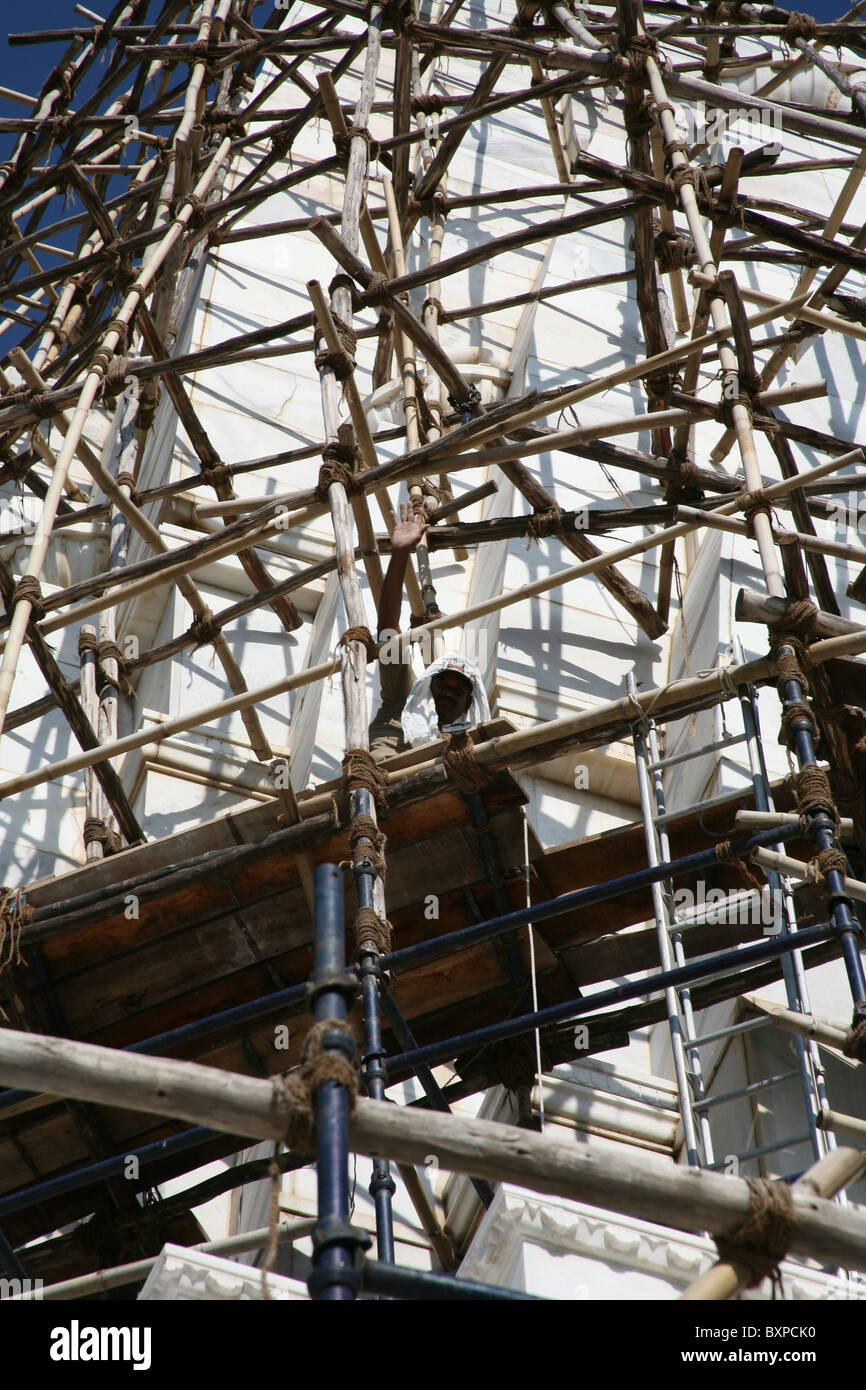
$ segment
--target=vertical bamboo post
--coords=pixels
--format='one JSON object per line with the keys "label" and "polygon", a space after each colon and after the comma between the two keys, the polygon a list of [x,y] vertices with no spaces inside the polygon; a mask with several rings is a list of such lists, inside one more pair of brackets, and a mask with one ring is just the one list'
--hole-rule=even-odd
{"label": "vertical bamboo post", "polygon": [[[82,624],[79,635],[80,681],[81,703],[90,725],[95,729],[98,722],[98,703],[96,677],[97,663],[97,645],[96,630],[92,625]],[[103,858],[103,846],[97,834],[92,833],[98,829],[96,822],[102,821],[101,790],[92,767],[85,770],[85,827],[84,834],[86,859],[90,861]]]}

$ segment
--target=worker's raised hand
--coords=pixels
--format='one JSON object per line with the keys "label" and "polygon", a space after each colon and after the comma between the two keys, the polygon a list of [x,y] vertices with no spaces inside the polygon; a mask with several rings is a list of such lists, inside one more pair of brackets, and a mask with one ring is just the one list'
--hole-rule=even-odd
{"label": "worker's raised hand", "polygon": [[428,524],[421,513],[415,513],[411,504],[401,503],[399,507],[399,517],[391,537],[391,544],[392,552],[401,550],[406,551],[413,551],[421,540],[428,528]]}

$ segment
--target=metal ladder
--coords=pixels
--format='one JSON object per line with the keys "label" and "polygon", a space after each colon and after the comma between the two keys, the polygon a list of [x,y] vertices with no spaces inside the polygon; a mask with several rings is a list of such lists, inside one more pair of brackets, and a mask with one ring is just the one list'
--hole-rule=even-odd
{"label": "metal ladder", "polygon": [[[703,1035],[696,1031],[690,988],[669,988],[665,995],[685,1147],[689,1165],[720,1170],[734,1157],[738,1164],[802,1142],[810,1143],[815,1160],[835,1144],[831,1132],[819,1130],[815,1118],[824,1096],[823,1074],[816,1046],[795,1036],[796,1065],[788,1070],[716,1096],[706,1095],[700,1050],[717,1041],[735,1038],[770,1025],[770,1019],[747,1020]],[[652,867],[671,858],[667,825],[672,816],[727,801],[729,793],[668,813],[665,806],[663,776],[665,769],[708,754],[746,743],[757,808],[772,809],[753,693],[747,686],[737,690],[744,721],[744,734],[734,736],[724,729],[722,738],[667,758],[660,758],[655,723],[648,717],[632,728],[640,802],[648,862]],[[722,1104],[759,1095],[794,1078],[800,1078],[806,1117],[804,1132],[715,1159],[709,1112]],[[686,963],[682,933],[736,907],[746,899],[753,901],[753,891],[729,893],[723,901],[683,912],[677,908],[671,880],[653,886],[652,899],[662,969]],[[809,1012],[802,958],[797,950],[782,957],[788,1006],[799,1012]],[[770,890],[781,893],[785,910],[782,931],[796,930],[793,902],[789,891],[778,874],[768,875]],[[636,695],[635,679],[628,676],[628,694]]]}

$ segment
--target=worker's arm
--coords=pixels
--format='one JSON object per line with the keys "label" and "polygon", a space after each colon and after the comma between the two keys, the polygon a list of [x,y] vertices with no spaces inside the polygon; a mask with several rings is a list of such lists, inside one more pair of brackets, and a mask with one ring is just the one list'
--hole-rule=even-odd
{"label": "worker's arm", "polygon": [[383,582],[377,616],[379,640],[385,632],[393,633],[399,631],[405,574],[411,555],[427,530],[427,523],[413,515],[412,506],[402,503],[400,507],[400,519],[395,526],[391,539],[391,555]]}

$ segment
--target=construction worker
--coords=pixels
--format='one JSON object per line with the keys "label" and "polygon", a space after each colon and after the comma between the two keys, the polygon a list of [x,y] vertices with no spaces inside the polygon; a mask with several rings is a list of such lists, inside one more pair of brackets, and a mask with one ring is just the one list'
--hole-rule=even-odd
{"label": "construction worker", "polygon": [[[471,662],[457,655],[441,656],[431,663],[418,680],[413,681],[410,646],[401,643],[391,652],[386,651],[378,662],[382,703],[369,727],[370,753],[379,761],[411,747],[435,740],[444,732],[484,723],[491,716],[481,676]],[[405,572],[411,556],[427,529],[427,523],[406,504],[400,504],[400,518],[391,537],[391,554],[381,593],[377,619],[379,640],[383,641],[399,632]]]}

